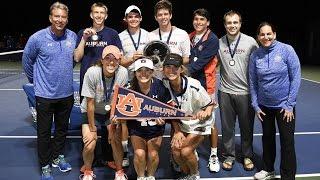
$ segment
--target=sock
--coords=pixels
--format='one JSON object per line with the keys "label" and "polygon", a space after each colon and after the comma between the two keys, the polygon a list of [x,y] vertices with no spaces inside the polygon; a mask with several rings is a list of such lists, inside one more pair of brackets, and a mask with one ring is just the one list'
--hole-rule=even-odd
{"label": "sock", "polygon": [[128,140],[124,140],[126,141],[122,141],[122,145],[123,149],[124,152],[128,152]]}
{"label": "sock", "polygon": [[197,173],[191,175],[200,176],[199,170]]}
{"label": "sock", "polygon": [[150,179],[155,180],[155,177],[153,176],[147,176],[146,179]]}
{"label": "sock", "polygon": [[212,155],[217,156],[217,146],[216,148],[212,148],[211,146],[211,155],[210,156],[212,156]]}

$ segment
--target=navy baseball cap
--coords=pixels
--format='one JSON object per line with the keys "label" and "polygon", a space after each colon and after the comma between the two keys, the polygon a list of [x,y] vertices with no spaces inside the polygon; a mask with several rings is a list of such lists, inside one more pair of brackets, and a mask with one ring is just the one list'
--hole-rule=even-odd
{"label": "navy baseball cap", "polygon": [[181,56],[179,54],[171,53],[167,55],[166,55],[164,59],[163,66],[168,65],[173,65],[177,67],[179,67],[183,64],[183,60]]}

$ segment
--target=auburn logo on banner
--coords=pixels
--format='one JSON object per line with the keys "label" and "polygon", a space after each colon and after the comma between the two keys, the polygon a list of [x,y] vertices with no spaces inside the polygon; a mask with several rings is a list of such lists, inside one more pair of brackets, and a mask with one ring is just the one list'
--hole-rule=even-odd
{"label": "auburn logo on banner", "polygon": [[169,105],[156,100],[137,92],[120,86],[116,85],[113,96],[111,111],[110,117],[114,117],[114,116],[118,119],[125,119],[156,118],[160,117],[163,119],[185,119],[192,118],[193,116],[182,111]]}

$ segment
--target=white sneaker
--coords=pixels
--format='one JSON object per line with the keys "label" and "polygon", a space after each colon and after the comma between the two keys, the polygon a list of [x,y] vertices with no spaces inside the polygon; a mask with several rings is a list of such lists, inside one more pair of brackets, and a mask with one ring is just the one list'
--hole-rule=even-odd
{"label": "white sneaker", "polygon": [[122,165],[122,167],[128,167],[130,163],[129,162],[129,158],[125,158],[127,157],[123,158]]}
{"label": "white sneaker", "polygon": [[215,155],[211,155],[209,159],[209,162],[207,167],[208,167],[211,172],[215,172],[216,173],[220,171],[220,165],[218,157]]}
{"label": "white sneaker", "polygon": [[260,180],[264,180],[273,179],[275,177],[275,173],[274,171],[270,172],[269,172],[262,170],[259,172],[258,172],[254,175],[254,179]]}
{"label": "white sneaker", "polygon": [[199,157],[196,149],[194,151],[197,161],[199,161]]}
{"label": "white sneaker", "polygon": [[183,176],[177,179],[178,180],[200,180],[200,175],[187,175]]}
{"label": "white sneaker", "polygon": [[118,170],[115,174],[115,179],[113,180],[128,180],[128,178],[126,174],[124,173],[123,168],[122,170]]}
{"label": "white sneaker", "polygon": [[147,178],[146,176],[144,180],[155,180],[155,177],[153,176],[148,176]]}
{"label": "white sneaker", "polygon": [[195,178],[195,180],[200,180],[200,175],[196,175]]}
{"label": "white sneaker", "polygon": [[86,170],[83,175],[82,173],[79,177],[80,180],[93,180],[97,177],[96,176],[94,173],[93,175],[93,171],[90,171]]}

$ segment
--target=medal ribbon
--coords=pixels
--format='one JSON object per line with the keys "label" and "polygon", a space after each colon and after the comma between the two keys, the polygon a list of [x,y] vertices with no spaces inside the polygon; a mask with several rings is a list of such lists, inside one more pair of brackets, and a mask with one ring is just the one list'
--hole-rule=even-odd
{"label": "medal ribbon", "polygon": [[238,39],[237,40],[236,45],[235,43],[234,51],[232,52],[229,41],[227,35],[226,38],[227,42],[230,54],[232,59],[233,59],[233,58],[235,54],[240,40],[241,36],[241,34],[240,34]]}
{"label": "medal ribbon", "polygon": [[131,34],[127,28],[127,31],[131,39],[135,49],[137,52],[140,43],[141,31],[141,29],[139,29],[139,32],[138,41],[139,42],[135,43],[133,38]]}
{"label": "medal ribbon", "polygon": [[[169,41],[171,37],[172,33],[172,28],[173,30],[172,26],[169,34],[169,35],[167,39],[166,44],[169,45]],[[159,35],[161,42],[162,40],[162,35],[161,37],[160,27],[159,30]]]}

